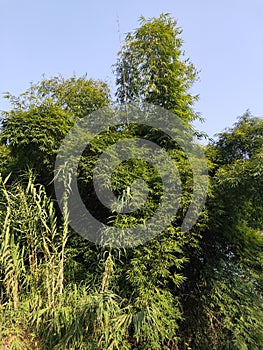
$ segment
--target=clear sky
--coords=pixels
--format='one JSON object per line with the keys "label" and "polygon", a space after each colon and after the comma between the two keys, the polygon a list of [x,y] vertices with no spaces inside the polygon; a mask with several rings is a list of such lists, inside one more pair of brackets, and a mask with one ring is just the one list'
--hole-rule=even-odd
{"label": "clear sky", "polygon": [[[148,18],[169,12],[183,29],[184,47],[186,54],[200,71],[200,80],[195,86],[192,92],[200,94],[200,100],[194,107],[205,119],[205,123],[197,125],[198,129],[205,131],[211,136],[234,123],[237,117],[249,109],[255,116],[262,117],[263,111],[263,0],[135,0],[131,1],[121,0],[10,0],[0,0],[0,93],[8,91],[15,95],[27,90],[31,81],[36,82],[42,79],[43,73],[48,77],[60,74],[69,78],[72,74],[81,75],[87,73],[88,77],[105,80],[114,87],[114,77],[112,73],[112,66],[116,61],[117,53],[120,47],[117,22],[118,17],[120,22],[120,29],[123,34],[138,27],[138,18],[142,15]],[[0,97],[0,110],[8,109],[8,104]]]}

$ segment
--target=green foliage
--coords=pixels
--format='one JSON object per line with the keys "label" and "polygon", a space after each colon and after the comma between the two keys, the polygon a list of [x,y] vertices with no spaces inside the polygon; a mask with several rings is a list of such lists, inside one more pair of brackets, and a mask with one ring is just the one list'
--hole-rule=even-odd
{"label": "green foliage", "polygon": [[[68,231],[66,222],[58,227],[53,204],[47,197],[42,187],[36,187],[30,177],[26,189],[19,183],[15,184],[10,188],[6,185],[8,178],[4,182],[1,177],[0,188],[0,250],[1,254],[0,265],[1,287],[0,291],[1,299],[1,333],[2,345],[6,342],[10,343],[13,348],[20,349],[31,348],[31,340],[27,343],[27,339],[22,340],[27,333],[29,338],[34,340],[32,334],[33,328],[29,321],[33,315],[34,310],[29,307],[37,301],[40,307],[51,308],[58,303],[63,292],[64,282],[64,269],[65,247]],[[23,322],[26,314],[27,320]],[[37,343],[36,333],[34,339]]]}
{"label": "green foliage", "polygon": [[89,113],[108,104],[108,99],[109,91],[105,83],[98,81],[88,80],[84,77],[80,78],[73,77],[69,79],[64,79],[61,77],[55,77],[50,79],[45,79],[36,84],[32,84],[28,90],[17,97],[7,94],[6,97],[11,103],[12,107],[11,111],[2,113],[2,128],[0,136],[3,144],[8,146],[9,152],[15,161],[14,168],[16,172],[23,171],[29,168],[33,169],[37,176],[40,182],[47,185],[53,179],[53,172],[56,154],[62,140],[77,119],[89,114]]}
{"label": "green foliage", "polygon": [[[185,187],[186,194],[181,198],[182,207],[179,215],[169,227],[156,238],[146,244],[130,249],[112,249],[108,252],[100,251],[98,260],[103,261],[105,255],[110,254],[114,268],[106,266],[109,273],[107,281],[103,278],[102,285],[103,292],[106,284],[113,293],[121,298],[129,309],[129,316],[140,323],[136,326],[128,326],[127,335],[130,340],[128,345],[134,344],[138,349],[167,348],[177,343],[176,331],[178,327],[178,322],[181,318],[180,303],[177,295],[184,278],[181,272],[183,266],[187,260],[187,250],[195,245],[198,237],[198,229],[193,233],[180,233],[180,224],[184,210],[188,207],[190,194],[193,184],[190,180]],[[113,207],[111,212],[98,204],[92,197],[94,190],[92,186],[92,181],[94,166],[102,151],[118,141],[130,139],[138,134],[145,139],[149,139],[153,142],[167,144],[167,151],[175,165],[182,165],[180,170],[185,177],[192,171],[183,151],[179,151],[169,138],[149,128],[132,123],[127,124],[119,122],[118,128],[113,127],[94,137],[82,155],[79,167],[80,176],[79,187],[84,200],[92,205],[92,214],[100,220],[119,228],[123,230],[124,237],[127,229],[132,225],[143,224],[147,219],[152,217],[162,198],[163,194],[162,180],[156,169],[140,159],[138,147],[131,150],[132,155],[128,161],[120,163],[114,170],[111,179],[111,185],[114,192],[120,199],[119,208]],[[131,196],[132,186],[135,179],[142,179],[148,184],[149,192],[146,202],[140,209],[128,214],[120,212]],[[168,177],[171,168],[160,160],[164,177]],[[73,137],[81,143],[84,136],[81,131],[74,133]],[[103,243],[110,246],[112,242],[105,229]],[[105,162],[102,167],[106,174],[111,172],[109,162]],[[134,205],[141,204],[142,199],[139,195],[138,198],[134,198]],[[96,116],[89,119],[87,123],[96,123]],[[167,211],[174,204],[167,202]],[[72,139],[65,147],[72,147]],[[71,164],[68,156],[66,165]],[[152,226],[158,225],[158,222],[153,222]],[[155,332],[151,331],[154,326]],[[63,173],[63,168],[59,171]]]}
{"label": "green foliage", "polygon": [[263,209],[262,205],[263,185],[262,149],[263,141],[263,127],[262,120],[245,113],[231,129],[219,135],[219,140],[208,146],[207,153],[213,164],[211,168],[211,178],[212,190],[207,204],[209,217],[208,228],[204,231],[200,246],[200,250],[194,253],[190,261],[193,268],[189,265],[189,271],[185,271],[188,277],[185,287],[184,305],[185,321],[182,328],[189,338],[188,342],[193,348],[208,349],[259,349],[263,341],[263,331],[262,327],[263,311],[262,297],[263,293],[262,273],[263,269],[263,242],[262,229]]}
{"label": "green foliage", "polygon": [[31,84],[30,88],[17,97],[10,94],[11,93],[6,93],[5,98],[7,98],[13,107],[14,110],[18,111],[22,110],[24,111],[29,110],[32,106],[39,107],[51,104],[60,107],[65,111],[70,113],[76,118],[85,116],[91,113],[91,112],[108,104],[109,93],[109,89],[104,82],[86,78],[86,76],[77,78],[76,76],[66,79],[61,76],[45,79],[35,84]]}
{"label": "green foliage", "polygon": [[159,17],[146,20],[143,16],[140,20],[140,27],[132,33],[128,33],[118,59],[116,66],[116,70],[117,98],[122,102],[141,101],[151,103],[172,111],[184,120],[188,121],[199,117],[193,112],[192,107],[197,98],[188,92],[197,78],[197,72],[192,63],[187,59],[183,59],[183,55],[182,46],[183,42],[180,37],[181,29],[177,27],[176,21],[169,14],[163,14]]}
{"label": "green foliage", "polygon": [[[178,212],[172,223],[156,238],[132,248],[105,248],[86,241],[70,230],[68,224],[70,213],[67,209],[63,220],[56,209],[58,204],[50,198],[48,185],[53,178],[54,162],[62,140],[75,122],[88,114],[90,126],[102,123],[90,112],[110,104],[108,87],[103,82],[73,77],[69,79],[56,78],[44,79],[19,96],[6,95],[12,105],[11,111],[2,113],[0,156],[1,177],[0,182],[0,349],[69,350],[150,350],[154,349],[187,350],[195,349],[206,350],[257,350],[262,348],[263,290],[263,203],[263,122],[246,112],[232,128],[220,134],[217,140],[206,147],[210,176],[210,185],[206,207],[195,226],[188,232],[181,232],[180,227],[191,202],[194,183],[192,167],[184,151],[170,138],[159,130],[131,122],[126,109],[127,119],[95,136],[83,152],[78,169],[78,184],[83,200],[94,216],[102,222],[119,228],[125,234],[129,226],[141,224],[153,216],[164,194],[161,176],[155,168],[139,157],[138,149],[132,150],[133,157],[117,166],[111,175],[111,188],[120,201],[109,209],[99,203],[92,183],[94,166],[103,151],[117,142],[137,137],[146,139],[162,147],[169,155],[180,176],[183,191]],[[192,139],[190,121],[197,117],[192,108],[196,98],[188,92],[198,75],[190,60],[183,60],[181,30],[168,14],[147,20],[141,17],[140,28],[127,35],[116,66],[118,100],[125,103],[132,101],[149,102],[172,111],[186,122],[185,137]],[[149,186],[146,201],[142,192],[133,197],[133,205],[139,209],[129,213],[121,212],[133,195],[133,183],[140,178]],[[96,116],[111,118],[115,125],[116,119],[112,109],[107,109],[108,114]],[[166,178],[172,171],[163,160],[162,172]],[[106,229],[100,243],[112,243]],[[26,172],[28,167],[36,174],[36,179]],[[86,135],[78,134],[79,143],[85,140]],[[197,168],[200,159],[192,159]],[[104,170],[111,172],[105,161]],[[67,189],[70,194],[70,183],[66,182]],[[171,207],[173,203],[167,203],[167,210]],[[177,126],[170,125],[175,132]]]}
{"label": "green foliage", "polygon": [[248,111],[242,115],[234,125],[233,128],[231,128],[222,133],[218,134],[219,139],[209,146],[209,151],[214,162],[216,165],[232,164],[236,161],[240,160],[241,161],[249,160],[250,159],[261,151],[262,151],[263,123],[262,119],[253,117],[249,111]]}
{"label": "green foliage", "polygon": [[[6,145],[0,145],[0,165],[1,173],[5,175],[6,176],[13,170],[14,166],[14,161],[10,153],[10,148]],[[0,138],[1,136],[1,130],[0,132]]]}

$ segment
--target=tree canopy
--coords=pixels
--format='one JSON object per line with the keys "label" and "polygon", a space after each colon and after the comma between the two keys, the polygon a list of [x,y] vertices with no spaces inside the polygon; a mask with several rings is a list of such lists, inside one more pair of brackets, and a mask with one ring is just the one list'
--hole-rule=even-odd
{"label": "tree canopy", "polygon": [[78,78],[74,76],[66,80],[62,77],[56,77],[48,79],[43,79],[40,83],[32,84],[28,90],[17,97],[10,94],[6,94],[6,98],[10,101],[12,108],[11,110],[2,114],[2,122],[1,135],[2,143],[7,145],[11,155],[16,163],[13,169],[22,170],[30,168],[40,177],[42,182],[46,184],[52,180],[56,154],[61,142],[76,120],[88,114],[97,109],[108,105],[109,101],[109,90],[106,83],[82,77]]}
{"label": "tree canopy", "polygon": [[148,20],[142,16],[140,20],[140,27],[133,32],[127,34],[116,65],[116,72],[117,98],[122,102],[141,101],[151,103],[172,111],[184,120],[187,121],[198,118],[198,115],[191,109],[198,96],[192,96],[189,90],[198,78],[198,72],[190,60],[184,57],[184,53],[182,49],[183,41],[180,35],[182,31],[177,25],[176,21],[169,14],[163,14],[158,18],[153,18]]}

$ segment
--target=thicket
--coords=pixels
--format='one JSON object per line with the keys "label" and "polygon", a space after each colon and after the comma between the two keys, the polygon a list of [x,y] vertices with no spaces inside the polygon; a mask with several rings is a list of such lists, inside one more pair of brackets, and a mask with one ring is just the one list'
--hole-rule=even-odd
{"label": "thicket", "polygon": [[[154,167],[137,158],[121,163],[115,170],[112,177],[112,187],[123,206],[129,196],[131,185],[136,178],[144,179],[149,189],[147,200],[142,209],[128,214],[118,214],[117,210],[109,210],[99,203],[92,182],[92,171],[101,153],[117,141],[138,137],[155,143],[167,152],[178,170],[182,183],[182,194],[178,212],[171,224],[147,243],[128,248],[120,248],[92,243],[80,236],[70,228],[67,208],[62,217],[56,201],[53,179],[56,155],[64,138],[75,123],[95,111],[112,105],[109,89],[104,82],[75,76],[69,79],[54,77],[32,85],[20,96],[6,95],[13,108],[1,114],[0,150],[0,349],[80,349],[145,350],[149,349],[211,350],[260,350],[263,343],[263,265],[262,247],[263,243],[263,120],[247,112],[239,118],[234,126],[218,135],[217,139],[204,147],[209,174],[209,184],[206,204],[195,225],[187,232],[181,232],[181,224],[192,200],[193,174],[186,153],[170,138],[159,130],[131,123],[128,118],[117,127],[109,128],[97,136],[84,151],[78,170],[78,184],[83,200],[96,218],[108,225],[122,228],[123,232],[131,225],[138,225],[153,216],[163,195],[162,179]],[[189,92],[198,75],[194,66],[184,55],[182,48],[181,30],[168,14],[147,20],[141,17],[140,27],[127,35],[115,66],[117,91],[116,98],[127,108],[129,102],[154,104],[176,114],[184,123],[193,142],[203,134],[193,129],[191,122],[200,116],[193,109],[197,97]],[[163,172],[168,174],[170,170],[164,163]]]}

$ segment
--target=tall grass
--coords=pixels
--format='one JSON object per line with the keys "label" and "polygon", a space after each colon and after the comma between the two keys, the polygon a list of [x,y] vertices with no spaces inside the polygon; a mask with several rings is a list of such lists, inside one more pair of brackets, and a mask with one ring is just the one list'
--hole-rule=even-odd
{"label": "tall grass", "polygon": [[[68,226],[67,217],[62,221],[58,222],[53,202],[47,196],[43,187],[34,183],[31,175],[26,183],[24,179],[12,185],[8,185],[8,178],[4,180],[0,176],[0,349],[29,350],[60,350],[64,349],[77,350],[107,350],[152,349],[154,344],[157,349],[160,344],[161,334],[165,334],[162,321],[162,306],[153,300],[152,305],[148,306],[141,300],[134,303],[117,295],[113,288],[115,261],[111,252],[99,251],[98,259],[103,261],[103,270],[97,267],[97,272],[101,274],[96,285],[88,285],[84,281],[77,283],[69,280],[65,281],[64,272],[70,262],[68,255],[70,251],[66,245],[70,234]],[[139,348],[140,343],[147,345]]]}
{"label": "tall grass", "polygon": [[[30,328],[30,321],[35,320],[34,311],[39,311],[39,318],[46,308],[52,309],[55,305],[59,304],[63,293],[65,248],[68,236],[68,227],[66,219],[59,228],[52,201],[46,195],[43,187],[34,185],[32,178],[30,176],[26,186],[21,182],[11,186],[7,186],[8,179],[4,180],[0,177],[0,262],[1,284],[0,288],[1,294],[1,333],[2,344],[8,340],[14,348],[19,348],[18,337],[14,335],[20,332],[24,337]],[[22,346],[25,350],[26,342]]]}

